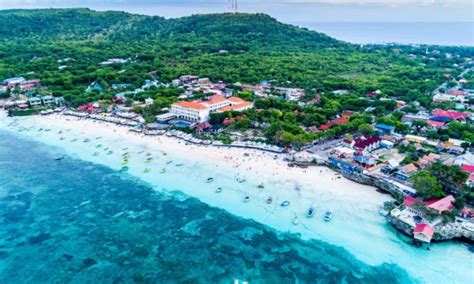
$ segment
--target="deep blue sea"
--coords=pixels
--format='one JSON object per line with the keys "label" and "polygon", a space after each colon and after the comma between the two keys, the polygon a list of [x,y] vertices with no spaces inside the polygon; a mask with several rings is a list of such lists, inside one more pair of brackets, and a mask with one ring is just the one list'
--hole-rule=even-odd
{"label": "deep blue sea", "polygon": [[403,23],[394,23],[384,22],[380,23],[368,22],[369,23],[359,22],[354,23],[348,22],[296,22],[295,24],[326,34],[337,39],[353,43],[363,44],[386,43],[417,44],[425,44],[455,46],[474,46],[474,22],[468,22],[430,23],[425,22]]}
{"label": "deep blue sea", "polygon": [[[407,283],[412,282],[405,272],[393,265],[369,266],[355,259],[345,250],[320,241],[304,241],[294,235],[277,232],[256,222],[236,217],[220,209],[213,208],[179,192],[161,193],[141,181],[103,166],[75,159],[64,154],[60,149],[20,138],[9,133],[0,131],[0,283],[190,283],[233,283],[233,279],[244,279],[254,283]],[[54,160],[59,155],[66,155],[62,161]]]}

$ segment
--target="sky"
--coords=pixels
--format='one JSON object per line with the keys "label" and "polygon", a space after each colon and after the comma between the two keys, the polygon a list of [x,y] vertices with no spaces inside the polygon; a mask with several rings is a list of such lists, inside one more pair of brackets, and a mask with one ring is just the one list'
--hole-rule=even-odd
{"label": "sky", "polygon": [[[296,24],[308,22],[474,22],[474,0],[469,0],[239,0],[239,12],[260,12],[268,14],[284,22]],[[163,16],[167,18],[177,17],[201,13],[228,12],[228,0],[0,0],[0,9],[23,8],[42,8],[87,7],[97,10],[120,10],[142,14]]]}

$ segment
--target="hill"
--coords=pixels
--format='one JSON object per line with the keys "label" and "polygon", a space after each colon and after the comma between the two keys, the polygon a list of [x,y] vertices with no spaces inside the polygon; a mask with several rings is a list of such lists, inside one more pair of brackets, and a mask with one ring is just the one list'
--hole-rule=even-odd
{"label": "hill", "polygon": [[231,50],[248,50],[254,48],[283,49],[312,49],[322,47],[340,46],[343,44],[323,34],[281,23],[267,15],[261,14],[217,14],[199,15],[167,20],[161,17],[136,15],[123,12],[99,12],[86,9],[42,9],[38,10],[6,10],[0,12],[0,37],[7,39],[22,37],[40,37],[44,40],[67,39],[92,39],[130,41],[135,40],[176,41],[200,43],[202,47],[206,46],[210,47],[214,46]]}

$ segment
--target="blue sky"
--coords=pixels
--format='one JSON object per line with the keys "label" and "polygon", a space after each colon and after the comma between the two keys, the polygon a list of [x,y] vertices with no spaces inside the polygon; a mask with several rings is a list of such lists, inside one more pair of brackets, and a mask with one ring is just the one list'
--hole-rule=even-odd
{"label": "blue sky", "polygon": [[[474,21],[474,10],[473,1],[469,0],[259,0],[239,0],[239,10],[243,12],[261,12],[269,14],[284,22],[292,23],[315,22],[445,22]],[[21,8],[72,7],[88,7],[99,10],[123,10],[136,13],[169,17],[176,17],[200,13],[225,12],[228,8],[228,0],[111,0],[0,0],[0,9]]]}

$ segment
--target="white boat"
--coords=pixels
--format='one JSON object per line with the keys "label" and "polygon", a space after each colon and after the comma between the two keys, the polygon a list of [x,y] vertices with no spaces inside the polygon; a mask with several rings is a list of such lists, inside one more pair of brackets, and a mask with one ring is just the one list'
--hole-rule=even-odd
{"label": "white boat", "polygon": [[294,218],[292,220],[293,225],[298,225],[299,224],[299,220],[297,216],[294,216]]}
{"label": "white boat", "polygon": [[243,203],[246,203],[250,201],[250,196],[246,195],[248,196],[245,196],[243,201],[245,202]]}
{"label": "white boat", "polygon": [[307,212],[307,217],[310,218],[314,216],[315,210],[313,207],[310,207]]}
{"label": "white boat", "polygon": [[330,210],[326,211],[326,212],[324,216],[324,220],[328,222],[329,221],[331,220],[333,216],[333,212]]}
{"label": "white boat", "polygon": [[271,204],[273,199],[271,198],[273,197],[269,196],[266,201],[268,203],[266,204]]}
{"label": "white boat", "polygon": [[280,205],[281,207],[285,207],[289,206],[290,202],[285,200],[286,201],[283,201]]}
{"label": "white boat", "polygon": [[222,192],[223,189],[220,187],[218,187],[215,192],[218,193]]}

